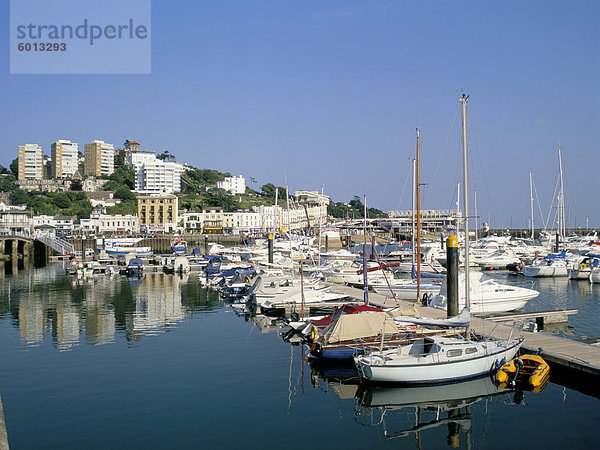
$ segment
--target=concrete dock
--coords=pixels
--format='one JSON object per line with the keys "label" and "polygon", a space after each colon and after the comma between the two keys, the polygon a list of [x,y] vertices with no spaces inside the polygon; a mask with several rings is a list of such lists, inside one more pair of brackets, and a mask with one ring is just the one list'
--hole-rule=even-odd
{"label": "concrete dock", "polygon": [[[595,397],[600,398],[600,347],[577,341],[554,336],[541,332],[533,332],[519,331],[512,326],[514,322],[506,320],[500,323],[489,319],[478,317],[473,317],[471,323],[472,330],[477,334],[494,336],[503,339],[517,332],[524,337],[521,353],[535,353],[542,347],[542,356],[551,366],[551,381]],[[397,306],[405,310],[413,308],[414,302],[400,300],[396,301],[391,297],[369,292],[369,303],[376,306],[385,307],[392,307]],[[334,286],[333,290],[346,294],[361,301],[363,297],[363,290],[347,286]],[[434,318],[446,318],[445,310],[429,307],[420,306],[420,311],[423,316]]]}

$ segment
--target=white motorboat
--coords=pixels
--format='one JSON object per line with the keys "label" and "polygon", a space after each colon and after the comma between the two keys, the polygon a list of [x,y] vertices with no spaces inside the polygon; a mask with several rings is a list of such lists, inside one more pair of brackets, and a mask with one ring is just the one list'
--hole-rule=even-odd
{"label": "white motorboat", "polygon": [[353,359],[362,377],[376,382],[419,383],[438,383],[470,378],[488,373],[498,368],[505,362],[515,357],[522,343],[522,338],[511,339],[504,341],[487,339],[481,342],[460,338],[429,336],[417,340],[410,344],[380,352],[376,351]]}
{"label": "white motorboat", "polygon": [[[417,300],[417,284],[416,280],[406,280],[392,279],[389,285],[385,282],[381,283],[369,282],[369,285],[373,288],[376,293],[383,295],[390,295],[390,288],[397,300]],[[421,282],[420,287],[421,299],[426,293],[429,298],[431,298],[440,293],[441,283]]]}
{"label": "white motorboat", "polygon": [[600,255],[584,255],[570,264],[569,263],[568,272],[569,279],[574,279],[589,280],[592,268],[600,262]]}
{"label": "white motorboat", "polygon": [[140,246],[139,243],[143,240],[140,238],[107,238],[103,240],[104,249],[108,255],[134,255],[137,257],[149,256],[153,254],[150,246]]}
{"label": "white motorboat", "polygon": [[[480,272],[471,271],[469,275],[470,293],[470,309],[472,313],[493,313],[513,311],[524,307],[528,301],[538,296],[539,292],[535,290],[523,287],[500,284],[495,280],[487,277]],[[447,300],[447,282],[444,280],[439,294],[433,298],[430,304],[433,306],[445,309]],[[464,272],[459,273],[459,308],[463,308],[466,304],[465,289]]]}
{"label": "white motorboat", "polygon": [[493,270],[496,269],[505,269],[510,264],[518,264],[521,262],[520,258],[516,255],[512,249],[502,249],[490,255],[481,257],[476,260],[476,263],[483,269]]}
{"label": "white motorboat", "polygon": [[[334,265],[324,269],[321,272],[324,278],[331,282],[359,286],[364,287],[363,267],[362,263],[355,262],[348,266],[340,266]],[[393,280],[393,274],[391,273],[384,274],[384,270],[376,263],[371,262],[367,264],[368,276],[369,283],[386,283],[386,275],[388,280]]]}
{"label": "white motorboat", "polygon": [[532,277],[557,277],[568,276],[567,263],[565,259],[565,252],[558,255],[549,255],[544,258],[534,260],[531,264],[524,266],[521,271],[525,276]]}

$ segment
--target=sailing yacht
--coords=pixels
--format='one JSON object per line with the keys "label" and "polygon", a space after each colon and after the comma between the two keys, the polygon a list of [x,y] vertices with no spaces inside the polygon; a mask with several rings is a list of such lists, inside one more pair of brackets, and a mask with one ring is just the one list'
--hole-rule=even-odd
{"label": "sailing yacht", "polygon": [[[476,377],[499,368],[502,362],[514,358],[524,339],[510,337],[505,340],[487,338],[477,341],[472,339],[468,326],[464,337],[424,336],[407,345],[384,350],[382,345],[380,350],[370,352],[354,358],[359,373],[362,377],[374,382],[422,383],[440,383]],[[471,308],[470,298],[469,243],[469,217],[467,155],[467,123],[466,108],[468,96],[463,95],[460,101],[462,105],[464,214],[465,254],[465,265],[467,269],[464,273],[465,293],[465,306]]]}

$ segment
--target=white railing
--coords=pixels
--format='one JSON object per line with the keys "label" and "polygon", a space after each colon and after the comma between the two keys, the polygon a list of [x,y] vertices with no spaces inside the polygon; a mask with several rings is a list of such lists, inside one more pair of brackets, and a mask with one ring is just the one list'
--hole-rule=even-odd
{"label": "white railing", "polygon": [[45,245],[64,255],[68,253],[73,255],[74,251],[74,246],[68,242],[54,235],[38,231],[36,231],[33,238],[41,242]]}

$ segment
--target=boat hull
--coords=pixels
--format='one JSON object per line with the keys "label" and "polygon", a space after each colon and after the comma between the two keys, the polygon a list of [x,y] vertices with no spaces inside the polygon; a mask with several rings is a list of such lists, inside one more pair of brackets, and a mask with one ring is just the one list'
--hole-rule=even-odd
{"label": "boat hull", "polygon": [[368,380],[376,382],[416,384],[441,383],[464,379],[472,378],[495,371],[507,361],[515,357],[523,341],[519,340],[505,347],[499,346],[494,350],[466,359],[461,359],[454,361],[437,361],[433,358],[412,358],[398,362],[386,361],[377,355],[372,355],[355,358],[355,362],[361,375]]}
{"label": "boat hull", "polygon": [[568,276],[568,271],[566,267],[560,267],[544,266],[540,267],[536,266],[525,266],[522,270],[523,275],[530,277],[557,277]]}

